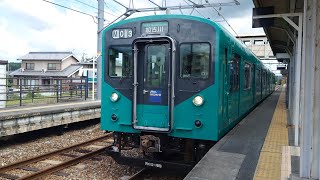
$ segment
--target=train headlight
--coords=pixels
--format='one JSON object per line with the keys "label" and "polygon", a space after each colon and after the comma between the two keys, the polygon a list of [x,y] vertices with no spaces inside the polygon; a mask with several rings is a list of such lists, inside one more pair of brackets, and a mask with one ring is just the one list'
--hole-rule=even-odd
{"label": "train headlight", "polygon": [[119,100],[119,95],[117,93],[113,92],[110,97],[110,100],[113,102],[115,102]]}
{"label": "train headlight", "polygon": [[200,106],[203,105],[204,101],[203,97],[199,96],[201,95],[196,95],[198,96],[195,96],[193,100],[193,104],[196,106]]}

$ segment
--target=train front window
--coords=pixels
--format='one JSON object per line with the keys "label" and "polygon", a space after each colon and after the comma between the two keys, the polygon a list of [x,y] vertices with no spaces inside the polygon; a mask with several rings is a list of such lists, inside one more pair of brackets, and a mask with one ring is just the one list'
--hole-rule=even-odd
{"label": "train front window", "polygon": [[188,44],[182,44],[180,47],[180,77],[185,78],[201,78],[205,79],[209,77],[209,72],[210,52],[210,45],[207,43],[192,43]]}
{"label": "train front window", "polygon": [[112,77],[131,77],[132,75],[132,50],[131,46],[114,46],[109,49],[109,76]]}
{"label": "train front window", "polygon": [[163,87],[165,82],[166,76],[165,69],[166,51],[166,47],[163,45],[149,45],[147,49],[147,68],[146,72],[147,86],[150,87]]}

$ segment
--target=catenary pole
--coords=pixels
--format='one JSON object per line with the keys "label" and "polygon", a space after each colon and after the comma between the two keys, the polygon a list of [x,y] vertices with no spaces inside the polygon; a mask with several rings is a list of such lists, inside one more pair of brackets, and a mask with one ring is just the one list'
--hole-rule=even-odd
{"label": "catenary pole", "polygon": [[97,47],[97,52],[98,56],[97,61],[97,76],[96,99],[99,100],[101,99],[101,89],[102,71],[102,56],[99,55],[102,53],[102,31],[101,31],[104,27],[104,0],[98,0],[98,18],[97,16],[98,21],[97,38],[98,36]]}

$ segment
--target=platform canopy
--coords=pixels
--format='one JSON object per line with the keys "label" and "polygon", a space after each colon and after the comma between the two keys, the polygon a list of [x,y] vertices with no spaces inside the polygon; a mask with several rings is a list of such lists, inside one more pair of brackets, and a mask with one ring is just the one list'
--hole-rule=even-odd
{"label": "platform canopy", "polygon": [[[274,54],[281,53],[287,53],[292,54],[293,50],[294,40],[296,35],[294,34],[295,32],[294,28],[287,23],[283,18],[274,18],[274,25],[270,27],[265,27],[264,30],[270,42],[271,47],[274,53]],[[256,8],[270,7],[274,7],[274,14],[300,13],[303,12],[303,0],[253,0],[253,2]],[[298,17],[293,17],[292,19],[297,25],[298,23]]]}

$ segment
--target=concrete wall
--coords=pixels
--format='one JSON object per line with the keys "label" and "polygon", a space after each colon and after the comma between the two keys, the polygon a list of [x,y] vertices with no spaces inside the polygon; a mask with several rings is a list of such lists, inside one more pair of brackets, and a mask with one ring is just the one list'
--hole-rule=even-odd
{"label": "concrete wall", "polygon": [[267,39],[267,37],[257,37],[251,36],[253,37],[246,37],[248,36],[239,38],[241,41],[245,42],[246,46],[257,56],[261,58],[266,58],[273,57],[274,55],[272,51],[271,47]]}
{"label": "concrete wall", "polygon": [[[0,100],[6,100],[6,81],[5,79],[1,79],[2,78],[6,78],[6,65],[0,65],[0,85],[1,85],[0,88]],[[5,108],[6,104],[6,102],[4,101],[0,101],[0,108]]]}
{"label": "concrete wall", "polygon": [[9,115],[4,117],[0,117],[0,138],[6,136],[28,132],[41,129],[68,124],[72,123],[100,118],[100,107],[92,107],[84,109],[78,108],[67,108],[63,111],[59,112],[45,113],[36,112],[32,113],[15,115]]}

